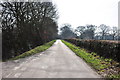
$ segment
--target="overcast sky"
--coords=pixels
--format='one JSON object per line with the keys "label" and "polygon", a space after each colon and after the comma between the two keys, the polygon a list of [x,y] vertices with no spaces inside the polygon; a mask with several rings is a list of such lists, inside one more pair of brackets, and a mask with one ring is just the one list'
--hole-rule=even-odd
{"label": "overcast sky", "polygon": [[66,23],[70,23],[74,28],[80,26],[78,25],[85,26],[87,24],[92,24],[98,26],[101,24],[105,24],[112,27],[113,26],[118,26],[118,3],[120,0],[52,0],[57,6],[59,14],[59,17],[58,22],[59,26],[62,24]]}

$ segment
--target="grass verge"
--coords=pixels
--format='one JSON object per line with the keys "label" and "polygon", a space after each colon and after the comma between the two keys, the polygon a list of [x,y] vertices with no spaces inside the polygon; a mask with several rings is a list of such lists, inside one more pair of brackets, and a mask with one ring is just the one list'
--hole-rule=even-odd
{"label": "grass verge", "polygon": [[63,43],[69,47],[72,51],[76,53],[76,55],[77,55],[83,59],[97,71],[98,73],[104,77],[109,78],[120,78],[120,74],[118,70],[119,69],[120,69],[119,67],[115,67],[119,65],[120,64],[116,62],[111,59],[106,59],[97,55],[96,53],[92,52],[93,53],[88,53],[86,50],[76,46],[70,43],[63,40],[62,41]]}
{"label": "grass verge", "polygon": [[11,60],[15,60],[20,58],[24,58],[31,55],[44,51],[53,45],[53,43],[57,40],[52,40],[54,41],[51,41],[40,46],[36,47],[33,49],[31,49],[31,50],[24,53],[20,55],[10,59]]}

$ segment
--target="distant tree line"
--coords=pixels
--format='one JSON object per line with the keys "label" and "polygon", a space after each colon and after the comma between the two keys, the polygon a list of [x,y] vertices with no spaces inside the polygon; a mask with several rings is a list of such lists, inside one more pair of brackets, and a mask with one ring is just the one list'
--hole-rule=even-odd
{"label": "distant tree line", "polygon": [[59,36],[60,38],[65,39],[72,38],[77,36],[74,32],[71,26],[72,25],[65,23],[67,24],[63,24],[61,28],[60,27],[61,32]]}
{"label": "distant tree line", "polygon": [[7,59],[21,54],[24,52],[29,50],[35,47],[43,44],[47,42],[48,41],[55,39],[57,36],[58,31],[57,29],[58,27],[56,22],[58,17],[57,9],[56,9],[55,5],[52,4],[52,2],[2,2],[4,3],[0,3],[0,5],[2,8],[1,20],[2,32],[2,57],[3,59]]}
{"label": "distant tree line", "polygon": [[78,26],[75,30],[71,28],[73,27],[69,26],[71,24],[65,24],[63,25],[62,26],[60,30],[61,30],[59,37],[60,35],[60,38],[67,39],[73,38],[84,39],[88,39],[103,40],[120,40],[120,30],[116,27],[111,27],[104,24],[99,25],[101,26],[90,25],[82,26]]}

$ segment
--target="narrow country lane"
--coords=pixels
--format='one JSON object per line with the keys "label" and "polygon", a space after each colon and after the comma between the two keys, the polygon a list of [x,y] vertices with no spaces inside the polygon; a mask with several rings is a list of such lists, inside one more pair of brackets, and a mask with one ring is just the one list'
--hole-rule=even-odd
{"label": "narrow country lane", "polygon": [[75,55],[75,53],[70,50],[65,44],[60,41],[62,40],[57,40],[52,47],[45,51],[34,55],[26,58],[13,61],[3,62],[2,65],[2,77],[5,78],[99,78],[101,77],[82,60],[82,59]]}

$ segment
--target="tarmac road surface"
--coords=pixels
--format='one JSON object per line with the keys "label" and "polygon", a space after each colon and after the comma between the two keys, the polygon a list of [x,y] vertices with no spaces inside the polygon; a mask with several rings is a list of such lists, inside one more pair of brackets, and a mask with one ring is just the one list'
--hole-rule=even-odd
{"label": "tarmac road surface", "polygon": [[82,59],[75,55],[75,53],[70,50],[65,44],[60,41],[62,40],[57,40],[50,48],[43,52],[39,53],[36,54],[26,58],[13,61],[3,62],[2,65],[2,77],[5,78],[100,78],[101,76],[96,73],[90,66],[85,63]]}

